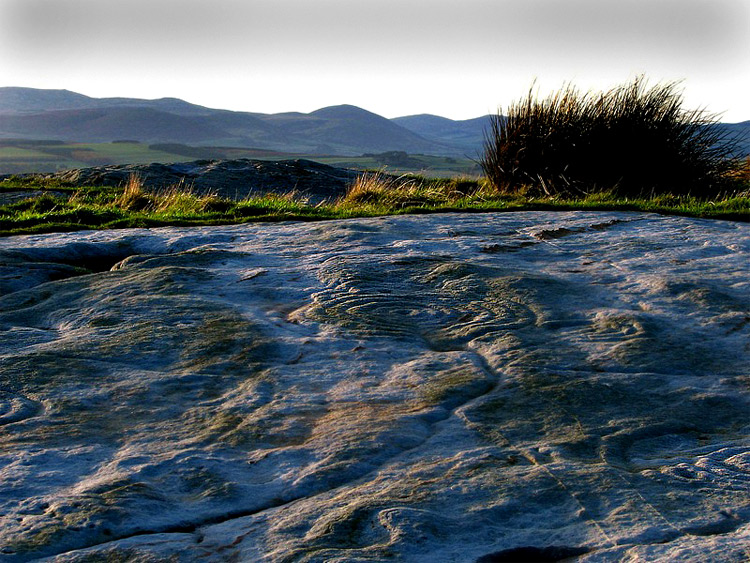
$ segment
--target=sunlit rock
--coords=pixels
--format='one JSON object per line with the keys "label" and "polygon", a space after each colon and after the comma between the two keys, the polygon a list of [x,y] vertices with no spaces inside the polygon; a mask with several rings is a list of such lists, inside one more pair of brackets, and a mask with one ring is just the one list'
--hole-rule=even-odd
{"label": "sunlit rock", "polygon": [[76,233],[0,238],[0,561],[180,560],[185,561],[582,561],[645,560],[744,561],[750,552],[750,225],[630,213],[528,213],[414,216],[328,222]]}

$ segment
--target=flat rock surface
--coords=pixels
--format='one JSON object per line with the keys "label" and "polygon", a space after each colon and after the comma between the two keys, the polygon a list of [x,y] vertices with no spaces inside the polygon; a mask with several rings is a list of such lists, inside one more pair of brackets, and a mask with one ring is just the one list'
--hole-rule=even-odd
{"label": "flat rock surface", "polygon": [[657,561],[746,562],[750,551],[750,225],[634,213],[528,212],[499,214],[447,214],[340,221],[76,233],[0,238],[0,561],[337,561]]}

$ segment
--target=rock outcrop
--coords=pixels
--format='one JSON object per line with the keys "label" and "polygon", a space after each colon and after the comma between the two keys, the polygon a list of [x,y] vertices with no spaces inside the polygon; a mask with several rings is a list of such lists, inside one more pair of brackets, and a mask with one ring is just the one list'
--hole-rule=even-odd
{"label": "rock outcrop", "polygon": [[164,164],[158,163],[146,164],[112,165],[70,170],[49,174],[38,174],[43,178],[52,178],[78,185],[124,185],[133,174],[141,179],[147,188],[161,189],[176,185],[191,188],[198,194],[212,193],[224,198],[243,199],[250,195],[261,195],[268,192],[281,193],[293,192],[314,202],[336,198],[344,194],[347,188],[360,173],[352,170],[334,167],[303,159],[275,161],[244,159],[229,160],[199,160],[191,162]]}
{"label": "rock outcrop", "polygon": [[76,233],[0,238],[0,562],[17,562],[49,557],[51,561],[480,561],[745,561],[750,552],[750,225],[629,213],[529,213],[411,216],[329,222]]}

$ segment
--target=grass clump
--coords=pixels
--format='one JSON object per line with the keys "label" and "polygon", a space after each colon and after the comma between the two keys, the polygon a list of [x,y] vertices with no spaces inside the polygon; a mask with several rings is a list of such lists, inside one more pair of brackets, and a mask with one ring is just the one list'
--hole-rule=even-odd
{"label": "grass clump", "polygon": [[128,211],[175,215],[194,215],[214,211],[223,212],[229,208],[228,202],[219,198],[214,194],[196,194],[191,187],[181,183],[156,191],[147,190],[141,177],[137,175],[131,175],[122,190],[112,203],[117,208]]}
{"label": "grass clump", "polygon": [[439,194],[430,192],[417,178],[406,175],[397,177],[388,175],[382,172],[360,174],[337,204],[343,208],[347,207],[370,206],[403,207],[425,203]]}
{"label": "grass clump", "polygon": [[700,110],[687,111],[682,109],[682,99],[674,82],[648,88],[642,76],[629,83],[598,94],[582,94],[569,85],[545,99],[539,101],[530,90],[526,98],[511,105],[504,118],[500,113],[492,118],[480,164],[490,183],[503,194],[524,189],[530,195],[580,195],[597,191],[613,191],[617,196],[642,197],[663,193],[709,197],[737,190],[738,176],[743,165],[736,157],[739,139],[718,129],[717,117]]}
{"label": "grass clump", "polygon": [[360,175],[349,188],[344,196],[335,203],[334,208],[340,212],[351,212],[364,211],[388,213],[419,208],[428,208],[433,206],[454,204],[469,197],[478,197],[485,187],[479,180],[459,178],[436,178],[430,179],[411,174],[395,176],[379,171]]}

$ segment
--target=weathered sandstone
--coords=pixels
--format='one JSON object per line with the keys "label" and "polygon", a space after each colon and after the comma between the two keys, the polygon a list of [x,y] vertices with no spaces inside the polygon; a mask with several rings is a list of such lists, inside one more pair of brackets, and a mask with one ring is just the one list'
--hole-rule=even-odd
{"label": "weathered sandstone", "polygon": [[750,552],[750,225],[643,214],[530,212],[524,213],[411,216],[342,221],[76,233],[0,238],[0,562],[48,559],[55,561],[479,561],[745,561]]}

